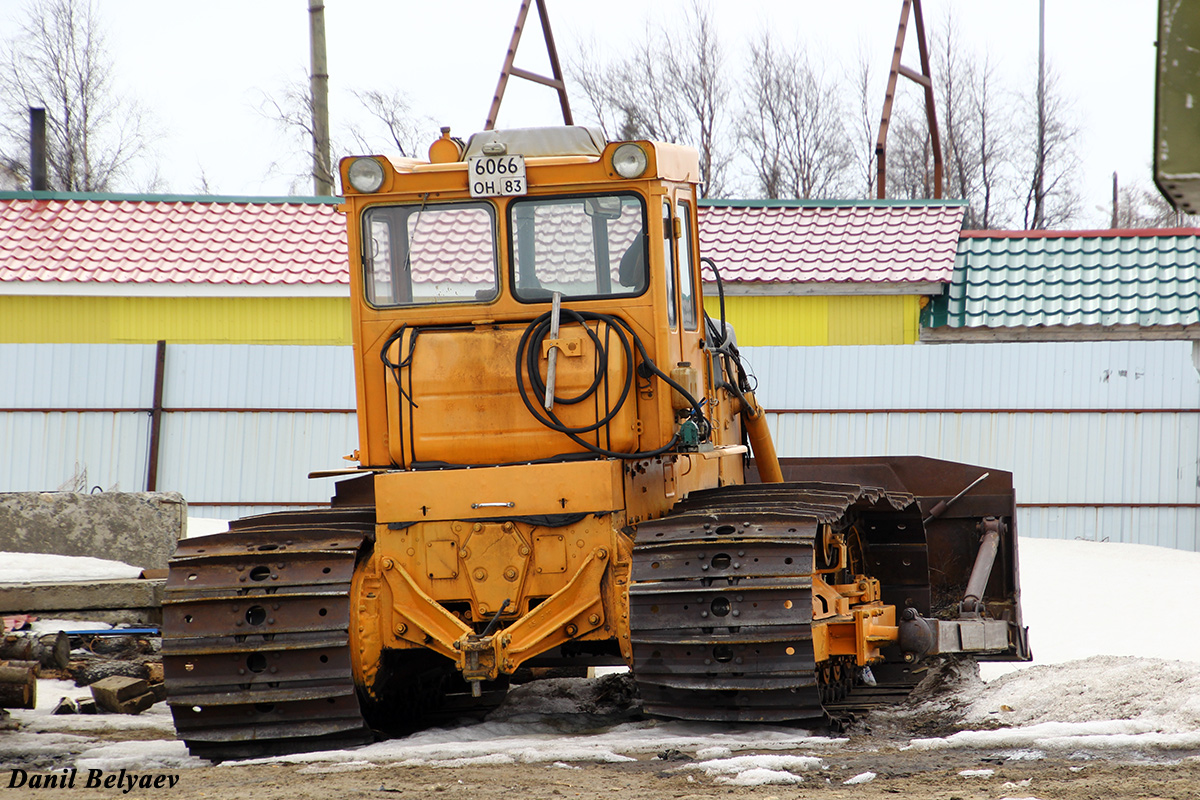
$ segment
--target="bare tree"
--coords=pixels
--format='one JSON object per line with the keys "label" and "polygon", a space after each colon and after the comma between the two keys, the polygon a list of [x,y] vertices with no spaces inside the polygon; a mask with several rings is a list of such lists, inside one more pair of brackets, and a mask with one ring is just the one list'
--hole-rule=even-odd
{"label": "bare tree", "polygon": [[720,147],[730,91],[725,76],[723,47],[715,32],[711,9],[694,0],[686,12],[684,32],[679,42],[666,34],[665,70],[667,79],[678,88],[682,103],[689,113],[698,136],[696,140],[699,148],[702,190],[706,196],[723,193],[725,173],[731,161],[731,155]]}
{"label": "bare tree", "polygon": [[972,58],[961,50],[958,44],[959,32],[957,22],[953,16],[953,7],[948,7],[944,25],[933,38],[933,68],[934,90],[940,115],[939,126],[945,177],[944,192],[946,197],[967,200],[969,204],[964,222],[967,227],[976,227],[972,208],[983,166],[980,162],[981,150],[975,143],[979,136],[978,118],[974,112],[971,89],[974,79],[975,67]]}
{"label": "bare tree", "polygon": [[[303,171],[289,171],[283,162],[275,162],[270,166],[273,171],[288,172],[292,178],[291,192],[297,192],[302,184],[311,184],[315,181],[327,181],[331,184],[335,183],[332,160],[324,163],[313,155],[312,144],[315,138],[312,87],[307,73],[301,78],[290,80],[275,94],[264,94],[259,111],[265,118],[275,123],[280,130],[295,141],[296,151],[293,155],[298,157],[302,154],[308,168]],[[333,149],[333,141],[331,136],[331,153]]]}
{"label": "bare tree", "polygon": [[855,175],[851,185],[857,184],[863,188],[863,197],[871,198],[875,196],[878,176],[875,147],[877,137],[878,111],[875,106],[877,99],[871,92],[871,63],[865,52],[860,49],[852,77],[852,100],[855,113],[854,124],[850,127],[851,151]]}
{"label": "bare tree", "polygon": [[[295,144],[286,161],[272,163],[272,170],[290,175],[292,180],[291,191],[301,191],[301,187],[312,182],[315,170],[323,170],[325,179],[335,182],[337,160],[352,149],[358,152],[385,152],[393,147],[401,157],[420,157],[422,147],[436,138],[436,126],[430,118],[417,114],[406,94],[397,90],[365,89],[351,93],[370,121],[363,123],[353,123],[331,133],[331,161],[321,166],[312,158],[311,147],[313,136],[312,96],[309,79],[306,74],[284,84],[276,93],[263,95],[259,111]],[[298,170],[289,165],[304,163],[308,169]]]}
{"label": "bare tree", "polygon": [[0,59],[0,100],[6,113],[0,126],[11,154],[2,159],[25,178],[29,172],[23,152],[27,153],[29,107],[46,108],[48,176],[51,188],[64,191],[111,191],[127,178],[135,165],[148,158],[152,135],[146,113],[133,101],[118,94],[114,88],[114,69],[98,14],[90,0],[35,0],[17,38],[5,43]]}
{"label": "bare tree", "polygon": [[898,90],[894,103],[890,127],[887,155],[887,187],[889,196],[898,199],[928,199],[933,197],[935,187],[933,149],[930,133],[924,110],[924,95],[922,89],[920,103],[914,103],[910,95]]}
{"label": "bare tree", "polygon": [[[1113,227],[1125,229],[1141,229],[1187,227],[1194,227],[1199,220],[1196,216],[1177,211],[1158,191],[1135,183],[1120,186],[1115,217],[1112,218]],[[1110,212],[1108,208],[1098,207],[1099,211]]]}
{"label": "bare tree", "polygon": [[731,90],[725,76],[723,47],[716,33],[711,11],[701,0],[692,0],[679,35],[648,26],[631,53],[606,64],[598,57],[594,46],[586,47],[566,66],[572,82],[581,90],[595,120],[609,138],[647,138],[668,142],[696,144],[700,152],[702,191],[708,196],[722,194],[732,157],[726,132],[731,116],[727,106]]}
{"label": "bare tree", "polygon": [[373,89],[354,92],[355,97],[371,118],[372,124],[369,128],[353,124],[349,130],[349,134],[357,149],[364,152],[378,152],[380,136],[385,137],[402,157],[417,157],[422,147],[432,141],[437,127],[431,118],[417,115],[408,96],[398,90],[386,91]]}
{"label": "bare tree", "polygon": [[767,197],[826,198],[840,195],[853,165],[852,148],[843,120],[844,116],[839,88],[796,49],[784,50],[773,43],[770,33],[764,30],[750,46],[751,63],[748,74],[747,101],[739,132],[754,165],[759,190]]}
{"label": "bare tree", "polygon": [[986,54],[982,62],[978,63],[971,84],[971,110],[978,123],[978,137],[975,144],[978,150],[980,200],[975,208],[974,222],[980,229],[989,229],[998,226],[998,216],[995,206],[1000,200],[1005,171],[1011,159],[1012,132],[1002,124],[1007,113],[993,100],[997,97],[995,67]]}
{"label": "bare tree", "polygon": [[1080,161],[1075,145],[1079,128],[1072,121],[1072,109],[1069,100],[1061,93],[1059,75],[1048,69],[1040,109],[1035,96],[1025,102],[1026,118],[1032,120],[1032,130],[1024,154],[1027,165],[1024,171],[1028,188],[1025,193],[1023,222],[1026,229],[1047,229],[1066,226],[1071,223],[1079,211],[1080,199],[1075,180]]}

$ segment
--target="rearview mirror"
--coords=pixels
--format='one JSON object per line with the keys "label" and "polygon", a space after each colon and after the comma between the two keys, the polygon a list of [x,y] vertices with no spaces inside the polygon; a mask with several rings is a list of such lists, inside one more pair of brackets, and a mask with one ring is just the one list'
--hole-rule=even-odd
{"label": "rearview mirror", "polygon": [[609,220],[615,220],[621,218],[621,198],[616,196],[598,197],[584,199],[584,211],[587,216]]}

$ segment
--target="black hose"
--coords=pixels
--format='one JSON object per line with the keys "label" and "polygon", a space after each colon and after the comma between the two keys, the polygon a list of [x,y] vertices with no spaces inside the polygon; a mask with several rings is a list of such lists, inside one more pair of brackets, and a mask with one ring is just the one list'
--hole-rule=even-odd
{"label": "black hose", "polygon": [[[591,452],[608,457],[630,460],[649,458],[667,452],[678,444],[679,437],[676,432],[667,444],[654,450],[626,453],[606,449],[581,438],[581,434],[595,432],[612,421],[626,402],[633,387],[635,372],[642,369],[661,379],[684,397],[692,408],[692,417],[699,428],[703,439],[707,439],[712,430],[699,403],[686,389],[655,365],[638,336],[624,320],[610,315],[560,308],[560,316],[584,327],[596,348],[596,376],[589,387],[574,397],[561,398],[555,395],[554,400],[568,405],[580,403],[592,397],[607,373],[608,351],[598,334],[589,327],[588,322],[602,322],[618,335],[627,367],[619,394],[610,411],[594,423],[576,427],[567,426],[552,410],[546,409],[530,400],[529,389],[538,397],[545,397],[546,386],[539,369],[540,345],[550,331],[552,312],[547,312],[534,320],[524,331],[518,344],[516,356],[516,381],[522,401],[533,416],[546,427],[564,434],[577,444]],[[642,366],[635,371],[633,351],[635,347]]]}

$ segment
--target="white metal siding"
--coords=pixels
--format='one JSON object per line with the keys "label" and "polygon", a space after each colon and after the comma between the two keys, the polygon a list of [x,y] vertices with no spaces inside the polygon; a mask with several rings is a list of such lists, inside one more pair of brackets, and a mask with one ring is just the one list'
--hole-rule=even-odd
{"label": "white metal siding", "polygon": [[[968,462],[1013,471],[1021,507],[1018,524],[1023,536],[1106,539],[1200,550],[1200,386],[1189,342],[1110,342],[1102,343],[972,344],[860,347],[748,348],[744,351],[760,381],[759,400],[773,413],[768,417],[781,456],[913,454]],[[309,470],[349,466],[342,458],[357,446],[352,355],[350,347],[171,345],[167,349],[159,488],[183,493],[198,515],[227,518],[328,501],[334,481],[308,479]],[[134,490],[145,487],[150,423],[148,409],[152,403],[155,348],[147,345],[0,345],[0,361],[10,378],[0,384],[0,409],[59,409],[0,412],[0,491],[53,490],[86,469],[87,487]]]}
{"label": "white metal siding", "polygon": [[904,347],[753,348],[744,350],[762,385],[758,398],[772,413],[768,417],[780,456],[923,455],[1008,470],[1014,474],[1022,536],[1104,539],[1198,549],[1197,528],[1200,520],[1200,378],[1193,364],[1191,342],[1102,342],[1082,343],[959,344]]}
{"label": "white metal siding", "polygon": [[[308,480],[308,471],[351,466],[341,458],[357,447],[352,351],[349,347],[218,345],[168,345],[166,355],[157,488],[182,493],[196,515],[229,518],[280,509],[286,505],[327,503],[333,490],[332,480]],[[0,385],[0,491],[51,491],[85,479],[85,489],[140,490],[146,488],[156,352],[154,345],[0,345],[0,363],[10,366],[11,380]]]}

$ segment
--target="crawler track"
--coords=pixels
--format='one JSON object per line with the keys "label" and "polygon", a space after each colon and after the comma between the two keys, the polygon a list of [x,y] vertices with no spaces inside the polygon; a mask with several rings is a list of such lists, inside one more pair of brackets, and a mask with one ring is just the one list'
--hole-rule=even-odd
{"label": "crawler track", "polygon": [[194,755],[219,760],[360,744],[373,738],[362,716],[352,674],[349,629],[351,622],[351,580],[359,550],[372,534],[373,513],[359,510],[319,510],[301,513],[287,512],[243,519],[230,524],[232,533],[182,540],[170,565],[163,606],[163,663],[176,730]]}
{"label": "crawler track", "polygon": [[[639,525],[630,594],[633,671],[647,713],[676,718],[717,721],[777,721],[822,718],[830,711],[841,715],[859,707],[847,695],[854,682],[842,664],[834,671],[817,669],[812,644],[812,574],[822,559],[815,551],[819,526],[828,523],[837,531],[857,523],[863,549],[869,546],[873,531],[880,545],[886,545],[890,528],[921,524],[912,495],[849,484],[795,483],[726,487],[693,495],[668,517]],[[894,687],[872,692],[881,696],[907,693],[902,680]]]}

